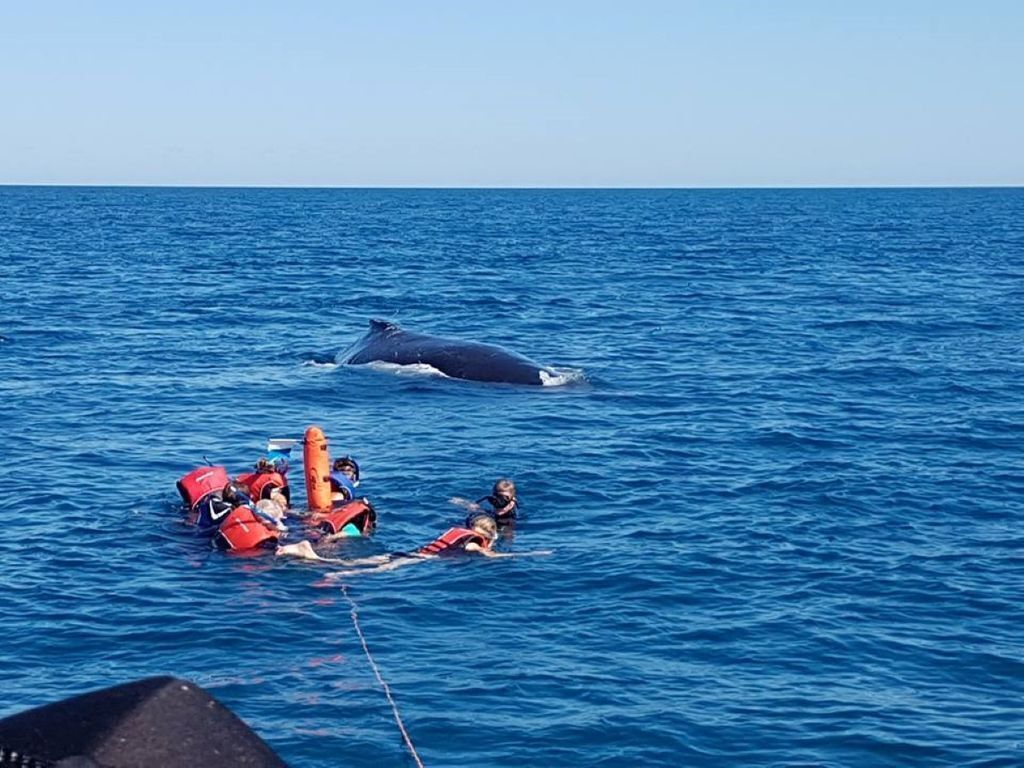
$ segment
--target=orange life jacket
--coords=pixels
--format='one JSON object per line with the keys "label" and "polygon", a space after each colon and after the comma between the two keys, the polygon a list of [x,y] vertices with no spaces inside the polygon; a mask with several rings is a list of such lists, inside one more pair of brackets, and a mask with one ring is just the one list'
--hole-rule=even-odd
{"label": "orange life jacket", "polygon": [[238,476],[236,482],[245,484],[250,490],[250,497],[257,501],[265,498],[269,499],[272,491],[276,488],[281,490],[286,499],[290,504],[290,493],[286,477],[279,472],[253,472]]}
{"label": "orange life jacket", "polygon": [[220,493],[229,480],[226,470],[223,466],[204,466],[193,470],[177,481],[177,487],[186,506],[192,511],[207,497],[214,493]]}
{"label": "orange life jacket", "polygon": [[372,505],[366,498],[347,502],[327,513],[316,515],[313,520],[319,528],[326,533],[335,534],[341,531],[344,526],[351,523],[357,527],[363,535],[367,535],[374,529],[377,516],[375,510]]}
{"label": "orange life jacket", "polygon": [[472,542],[484,549],[490,549],[492,543],[489,538],[470,529],[456,527],[448,530],[434,541],[417,550],[419,554],[434,555],[444,554],[454,551],[463,551],[466,544]]}
{"label": "orange life jacket", "polygon": [[279,538],[278,532],[265,522],[256,516],[252,509],[247,506],[240,506],[233,509],[221,523],[218,530],[213,539],[215,546],[222,550],[241,551],[275,546]]}

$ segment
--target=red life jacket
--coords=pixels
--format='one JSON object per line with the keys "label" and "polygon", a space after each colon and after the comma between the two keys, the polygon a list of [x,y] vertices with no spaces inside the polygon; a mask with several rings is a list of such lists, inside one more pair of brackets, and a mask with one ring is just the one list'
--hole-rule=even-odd
{"label": "red life jacket", "polygon": [[240,551],[274,546],[278,541],[279,536],[278,532],[257,517],[253,511],[247,506],[239,506],[232,510],[221,523],[218,530],[213,539],[215,545],[222,550]]}
{"label": "red life jacket", "polygon": [[185,503],[191,511],[208,496],[213,493],[219,493],[229,481],[227,473],[223,466],[202,466],[190,472],[177,481],[177,487]]}
{"label": "red life jacket", "polygon": [[319,528],[326,533],[337,534],[346,525],[351,523],[357,527],[363,535],[367,535],[374,529],[377,516],[375,510],[368,500],[364,498],[345,503],[328,513],[316,516],[314,520]]}
{"label": "red life jacket", "polygon": [[269,499],[273,489],[280,489],[290,504],[290,493],[287,480],[283,475],[277,472],[252,472],[238,476],[236,482],[244,484],[250,489],[250,497],[256,501],[266,498]]}
{"label": "red life jacket", "polygon": [[453,550],[462,551],[467,543],[475,543],[483,549],[490,549],[492,543],[489,538],[470,529],[456,527],[448,530],[437,539],[417,550],[419,554],[435,555],[447,553]]}

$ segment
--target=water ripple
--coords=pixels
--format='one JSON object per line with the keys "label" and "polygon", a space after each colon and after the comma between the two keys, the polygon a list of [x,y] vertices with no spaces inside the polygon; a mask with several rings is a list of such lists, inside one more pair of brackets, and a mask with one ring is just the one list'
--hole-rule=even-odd
{"label": "water ripple", "polygon": [[[174,673],[208,687],[296,766],[402,764],[408,757],[354,632],[345,598],[314,564],[223,556],[181,524],[173,480],[207,458],[239,471],[250,465],[268,436],[297,438],[307,423],[322,423],[338,450],[358,455],[382,524],[373,540],[337,544],[332,554],[350,556],[417,547],[460,518],[449,496],[481,496],[498,475],[519,482],[524,516],[506,550],[556,549],[552,558],[432,563],[352,581],[348,588],[375,656],[427,765],[1006,766],[1023,763],[1022,505],[1024,196],[1021,190],[493,191],[63,189],[0,187],[0,412],[9,440],[0,663],[6,694],[1,715],[134,677]],[[362,333],[369,317],[388,317],[419,331],[501,343],[585,378],[540,392],[334,366],[334,356]]]}

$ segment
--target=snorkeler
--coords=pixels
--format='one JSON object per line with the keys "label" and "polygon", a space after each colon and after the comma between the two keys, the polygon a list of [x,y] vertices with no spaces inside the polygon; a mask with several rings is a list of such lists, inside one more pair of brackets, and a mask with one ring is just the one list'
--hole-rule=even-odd
{"label": "snorkeler", "polygon": [[493,550],[493,544],[497,536],[497,527],[491,515],[480,512],[470,518],[467,528],[457,527],[451,528],[436,539],[413,552],[397,552],[352,560],[324,558],[317,554],[308,541],[277,547],[276,554],[280,556],[290,556],[355,567],[332,575],[339,576],[391,570],[409,564],[438,557],[464,553],[482,555],[489,558],[508,558],[520,555],[548,555],[550,550],[521,553],[500,553]]}
{"label": "snorkeler", "polygon": [[236,482],[247,486],[249,496],[255,501],[272,498],[275,493],[284,497],[284,509],[288,508],[290,501],[290,491],[287,480],[288,464],[287,458],[260,458],[256,463],[252,472],[242,474],[236,478]]}
{"label": "snorkeler", "polygon": [[356,490],[360,477],[359,464],[351,456],[343,456],[332,463],[329,477],[330,497],[330,511],[316,510],[304,517],[305,522],[317,528],[319,532],[318,541],[350,536],[364,536],[372,533],[376,525],[377,513],[367,498],[356,498]]}
{"label": "snorkeler", "polygon": [[332,465],[332,470],[330,474],[330,482],[332,506],[336,506],[336,503],[350,501],[356,498],[356,488],[359,484],[360,474],[358,463],[351,456],[344,456],[335,460]]}
{"label": "snorkeler", "polygon": [[[367,498],[355,498],[355,489],[359,481],[359,466],[352,457],[346,456],[334,461],[330,476],[331,510],[298,515],[290,508],[287,484],[281,485],[287,466],[287,461],[262,459],[256,464],[256,473],[241,477],[231,485],[235,487],[235,494],[225,488],[225,497],[250,507],[258,518],[282,532],[289,530],[284,523],[285,515],[292,514],[316,530],[309,532],[317,542],[337,538],[370,535],[376,526],[377,513]],[[261,490],[259,500],[254,502],[258,495],[242,482],[254,477]]]}
{"label": "snorkeler", "polygon": [[469,511],[468,522],[469,517],[479,512],[483,512],[493,516],[498,525],[509,525],[516,519],[518,508],[518,502],[516,484],[511,480],[504,477],[495,482],[490,495],[481,498],[474,502],[460,497],[453,497],[448,501]]}
{"label": "snorkeler", "polygon": [[221,502],[227,505],[230,511],[245,508],[252,512],[255,518],[281,532],[288,531],[284,519],[288,511],[288,498],[281,488],[274,486],[264,488],[263,497],[257,501],[253,500],[253,493],[247,484],[239,480],[227,482],[220,494]]}
{"label": "snorkeler", "polygon": [[215,531],[222,520],[234,506],[222,499],[222,490],[229,481],[228,475],[224,466],[207,465],[194,469],[178,480],[176,486],[181,496],[190,523],[194,525],[203,533],[209,534]]}

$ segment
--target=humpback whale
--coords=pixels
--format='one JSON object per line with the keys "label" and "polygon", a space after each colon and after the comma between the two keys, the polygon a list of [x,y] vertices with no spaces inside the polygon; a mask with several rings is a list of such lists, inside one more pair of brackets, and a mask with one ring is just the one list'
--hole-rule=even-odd
{"label": "humpback whale", "polygon": [[489,344],[439,337],[407,331],[396,324],[381,320],[370,320],[368,332],[351,347],[339,356],[338,362],[342,364],[359,365],[374,362],[382,362],[400,365],[425,364],[450,377],[474,381],[537,385],[541,385],[556,379],[556,373],[514,352]]}

